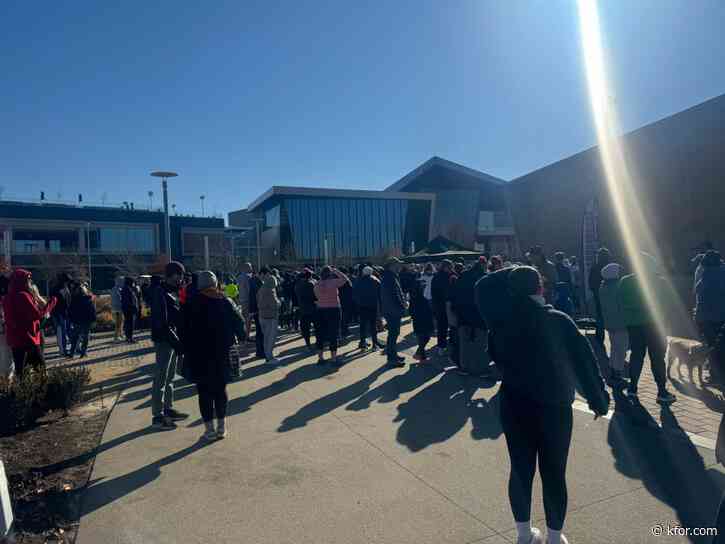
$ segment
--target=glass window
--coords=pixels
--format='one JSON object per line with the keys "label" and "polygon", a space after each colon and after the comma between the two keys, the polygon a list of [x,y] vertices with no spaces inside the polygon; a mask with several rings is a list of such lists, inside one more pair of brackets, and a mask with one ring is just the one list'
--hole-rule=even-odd
{"label": "glass window", "polygon": [[265,212],[265,228],[279,227],[281,223],[281,219],[280,206],[278,205],[270,209]]}
{"label": "glass window", "polygon": [[44,253],[48,252],[57,253],[61,252],[76,253],[78,250],[78,230],[61,230],[57,231],[49,230],[29,230],[19,229],[13,231],[13,242],[11,247],[14,253]]}

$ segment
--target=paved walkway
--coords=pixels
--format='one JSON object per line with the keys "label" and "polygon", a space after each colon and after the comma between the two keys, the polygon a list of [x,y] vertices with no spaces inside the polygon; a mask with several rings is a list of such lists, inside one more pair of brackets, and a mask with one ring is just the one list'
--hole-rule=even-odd
{"label": "paved walkway", "polygon": [[[350,361],[338,372],[318,367],[295,336],[283,337],[278,351],[287,364],[275,370],[257,362],[246,365],[244,378],[230,386],[230,438],[204,447],[198,440],[202,432],[194,387],[177,379],[177,408],[193,414],[188,423],[171,432],[150,431],[150,354],[140,355],[146,344],[134,350],[148,363],[124,376],[128,384],[110,418],[83,507],[79,543],[268,543],[272,544],[335,543],[476,543],[499,544],[514,541],[515,533],[507,498],[508,459],[498,416],[498,385],[414,365],[398,370],[384,370],[381,354],[358,354],[353,341],[341,350]],[[577,411],[568,475],[570,497],[566,531],[572,543],[706,542],[710,539],[651,535],[653,525],[680,525],[691,528],[711,525],[725,484],[725,477],[709,448],[695,446],[687,433],[711,411],[697,399],[686,403],[691,419],[676,410],[661,412],[645,400],[647,410],[635,410],[622,405],[607,419],[596,420],[583,411]],[[534,520],[543,527],[539,479],[534,492]],[[702,433],[717,430],[708,423]]]}

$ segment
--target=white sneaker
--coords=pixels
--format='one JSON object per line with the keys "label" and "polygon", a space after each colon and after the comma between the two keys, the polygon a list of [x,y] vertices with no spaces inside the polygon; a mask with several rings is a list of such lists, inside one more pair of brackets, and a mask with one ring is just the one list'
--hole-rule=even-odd
{"label": "white sneaker", "polygon": [[545,544],[544,538],[541,532],[538,528],[532,527],[531,530],[531,534],[528,540],[523,540],[519,537],[517,540],[517,544]]}
{"label": "white sneaker", "polygon": [[[551,543],[547,538],[546,543],[547,544],[569,544],[569,542],[567,538],[566,538],[564,534],[561,534],[558,543]],[[543,540],[542,539],[542,544],[543,544]]]}
{"label": "white sneaker", "polygon": [[222,440],[220,439],[224,439],[228,436],[228,432],[226,428],[221,428],[216,431],[216,438]]}

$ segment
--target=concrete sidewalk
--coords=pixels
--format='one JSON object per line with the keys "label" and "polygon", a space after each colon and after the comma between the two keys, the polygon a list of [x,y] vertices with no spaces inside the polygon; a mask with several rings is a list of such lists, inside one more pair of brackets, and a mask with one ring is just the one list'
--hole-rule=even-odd
{"label": "concrete sidewalk", "polygon": [[[198,440],[203,428],[199,419],[195,387],[178,380],[177,408],[193,415],[174,432],[155,432],[150,429],[150,382],[137,377],[122,394],[109,422],[84,501],[79,543],[242,543],[285,544],[360,543],[401,544],[478,543],[497,544],[516,541],[507,495],[508,460],[498,416],[498,385],[416,365],[385,371],[383,355],[370,353],[359,358],[354,341],[340,351],[351,359],[340,371],[318,367],[295,336],[283,337],[278,353],[288,364],[275,370],[257,362],[246,366],[244,379],[230,385],[230,438],[204,447]],[[635,412],[620,406],[610,420],[593,420],[591,415],[576,410],[574,435],[568,473],[569,511],[565,531],[572,543],[709,542],[710,538],[654,537],[650,529],[657,524],[694,528],[712,525],[725,481],[710,449],[694,447],[673,413],[655,414],[667,429],[662,429],[646,411]],[[540,483],[536,478],[533,515],[537,526],[544,528]]]}

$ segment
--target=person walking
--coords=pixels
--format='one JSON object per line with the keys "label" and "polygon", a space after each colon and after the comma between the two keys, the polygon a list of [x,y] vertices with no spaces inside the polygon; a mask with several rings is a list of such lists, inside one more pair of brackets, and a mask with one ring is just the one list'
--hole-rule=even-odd
{"label": "person walking", "polygon": [[263,267],[259,270],[259,274],[254,276],[250,279],[249,290],[249,307],[250,319],[254,320],[255,332],[255,350],[256,358],[266,358],[264,347],[264,337],[258,309],[257,298],[257,294],[262,287],[266,276],[271,273],[267,267]]}
{"label": "person walking", "polygon": [[576,383],[596,417],[607,414],[610,400],[599,372],[596,357],[588,341],[580,332],[570,317],[546,304],[542,278],[537,270],[527,265],[510,270],[507,283],[511,294],[512,313],[493,337],[492,348],[495,360],[502,372],[500,415],[510,460],[509,498],[518,534],[517,544],[544,544],[544,538],[539,530],[531,526],[531,505],[533,480],[537,466],[541,477],[547,529],[546,544],[564,544],[568,542],[562,531],[567,509],[566,469],[571,441],[573,424],[572,404],[574,400]]}
{"label": "person walking", "polygon": [[601,272],[602,268],[611,262],[610,251],[603,247],[598,250],[595,262],[591,267],[588,279],[589,283],[589,288],[592,293],[595,306],[596,330],[596,338],[603,347],[604,343],[604,328],[599,291],[602,281]]}
{"label": "person walking", "polygon": [[629,336],[626,325],[619,290],[619,284],[623,268],[617,263],[609,263],[601,269],[602,283],[599,290],[599,295],[604,327],[608,334],[610,346],[609,365],[609,385],[618,390],[623,389],[626,384],[624,377],[624,369],[626,354],[629,348]]}
{"label": "person walking", "polygon": [[312,325],[315,321],[316,305],[316,299],[314,289],[316,283],[312,277],[312,271],[308,268],[304,268],[295,285],[295,293],[299,307],[300,319],[300,330],[306,346],[310,350],[314,349],[311,343],[311,331]]}
{"label": "person walking", "polygon": [[178,294],[184,280],[185,270],[182,264],[176,261],[170,261],[165,268],[164,279],[153,292],[151,311],[152,332],[151,336],[155,350],[155,362],[152,389],[152,425],[156,428],[167,430],[177,428],[174,422],[186,419],[188,415],[177,411],[173,408],[174,396],[173,380],[175,375],[179,356],[183,354],[183,346],[179,337],[179,328],[183,325],[180,302]]}
{"label": "person walking", "polygon": [[115,284],[111,291],[111,308],[114,321],[114,343],[121,341],[121,337],[123,333],[123,311],[122,294],[125,281],[124,276],[120,276],[115,279]]}
{"label": "person walking", "polygon": [[662,331],[658,330],[654,314],[654,309],[650,307],[644,293],[644,283],[651,295],[663,305],[669,307],[666,282],[659,274],[656,262],[649,255],[643,255],[642,266],[642,274],[630,274],[621,279],[619,285],[619,295],[629,336],[631,350],[630,363],[630,382],[627,388],[627,395],[633,402],[638,402],[638,384],[644,363],[645,355],[649,355],[652,373],[658,389],[657,402],[661,404],[670,404],[676,401],[676,397],[667,390],[667,380],[665,360],[665,338]]}
{"label": "person walking", "polygon": [[278,285],[276,276],[272,274],[265,274],[262,287],[257,291],[257,307],[260,324],[264,340],[264,350],[266,362],[275,367],[281,363],[274,355],[274,347],[278,335],[279,325],[279,314],[281,306],[281,302],[278,296],[277,291]]}
{"label": "person walking", "polygon": [[79,352],[79,357],[82,358],[86,356],[90,333],[90,329],[92,325],[96,320],[96,311],[94,298],[92,294],[85,283],[80,283],[75,286],[69,309],[69,318],[72,325],[70,343],[70,358],[74,357],[77,349]]}
{"label": "person walking", "polygon": [[324,266],[320,274],[320,281],[314,286],[314,292],[317,299],[317,309],[318,323],[317,336],[318,364],[325,364],[324,354],[325,344],[329,345],[331,356],[330,362],[338,367],[341,363],[337,357],[338,339],[340,328],[341,313],[339,289],[349,281],[348,277],[340,271],[331,266]]}
{"label": "person walking", "polygon": [[725,265],[722,260],[720,253],[714,250],[710,250],[705,253],[700,263],[702,271],[695,287],[696,300],[695,315],[695,321],[710,352],[710,382],[721,384],[725,382],[725,358],[723,354],[723,347],[717,337],[722,334],[725,323]]}
{"label": "person walking", "polygon": [[250,338],[251,328],[250,310],[251,294],[251,282],[253,275],[253,265],[247,262],[242,265],[242,270],[238,277],[237,283],[238,289],[237,299],[239,304],[241,313],[245,321],[246,331],[246,338]]}
{"label": "person walking", "polygon": [[475,287],[478,281],[487,274],[487,262],[485,257],[480,257],[478,262],[470,269],[463,273],[453,287],[451,293],[452,308],[457,318],[458,324],[457,328],[460,353],[458,367],[464,373],[482,377],[487,377],[490,373],[490,360],[488,352],[488,329],[476,305]]}
{"label": "person walking", "polygon": [[232,380],[232,369],[229,354],[230,348],[238,340],[242,341],[247,330],[240,311],[230,298],[224,295],[219,288],[216,276],[210,271],[203,271],[198,274],[197,283],[198,290],[187,301],[183,310],[183,323],[181,339],[184,347],[184,366],[188,368],[190,380],[197,385],[199,410],[206,429],[201,439],[208,441],[226,438],[228,433],[226,421],[228,399],[226,387]]}
{"label": "person walking", "polygon": [[21,378],[26,368],[31,366],[37,370],[44,370],[45,366],[44,356],[41,347],[41,337],[40,322],[47,313],[52,312],[59,300],[54,296],[47,302],[37,294],[37,290],[32,282],[32,274],[27,270],[19,268],[13,271],[8,284],[8,293],[2,300],[5,319],[7,344],[11,351],[16,375]]}
{"label": "person walking", "polygon": [[426,364],[429,360],[426,351],[427,345],[434,333],[435,327],[432,307],[430,301],[425,295],[427,289],[430,284],[422,277],[412,283],[410,294],[410,311],[413,323],[413,328],[418,340],[418,347],[412,358]]}
{"label": "person walking", "polygon": [[68,317],[71,300],[71,294],[70,287],[71,279],[69,275],[65,273],[58,274],[56,285],[51,292],[51,297],[55,296],[58,301],[51,314],[56,332],[56,336],[59,352],[64,356],[68,356],[70,345],[69,339],[71,331]]}
{"label": "person walking", "polygon": [[124,320],[124,330],[127,343],[135,343],[134,336],[135,323],[140,310],[140,305],[134,279],[130,277],[126,277],[124,281],[124,286],[121,295]]}
{"label": "person walking", "polygon": [[382,314],[386,321],[388,328],[388,335],[385,350],[387,357],[386,364],[390,367],[405,367],[405,358],[399,355],[397,351],[397,343],[400,332],[402,318],[409,305],[405,300],[398,275],[403,262],[393,256],[386,263],[382,278],[380,292]]}
{"label": "person walking", "polygon": [[444,260],[440,263],[438,271],[434,276],[431,283],[431,293],[432,307],[436,321],[438,342],[437,347],[439,355],[442,355],[448,346],[449,326],[446,305],[449,299],[452,270],[452,262],[448,260]]}
{"label": "person walking", "polygon": [[373,348],[377,348],[382,349],[383,347],[378,339],[376,322],[378,311],[380,304],[380,296],[381,284],[379,279],[373,275],[373,268],[365,265],[362,269],[361,277],[355,283],[353,295],[359,312],[360,323],[359,330],[360,338],[358,346],[359,350],[366,350],[371,346],[366,342],[369,335],[371,338]]}

